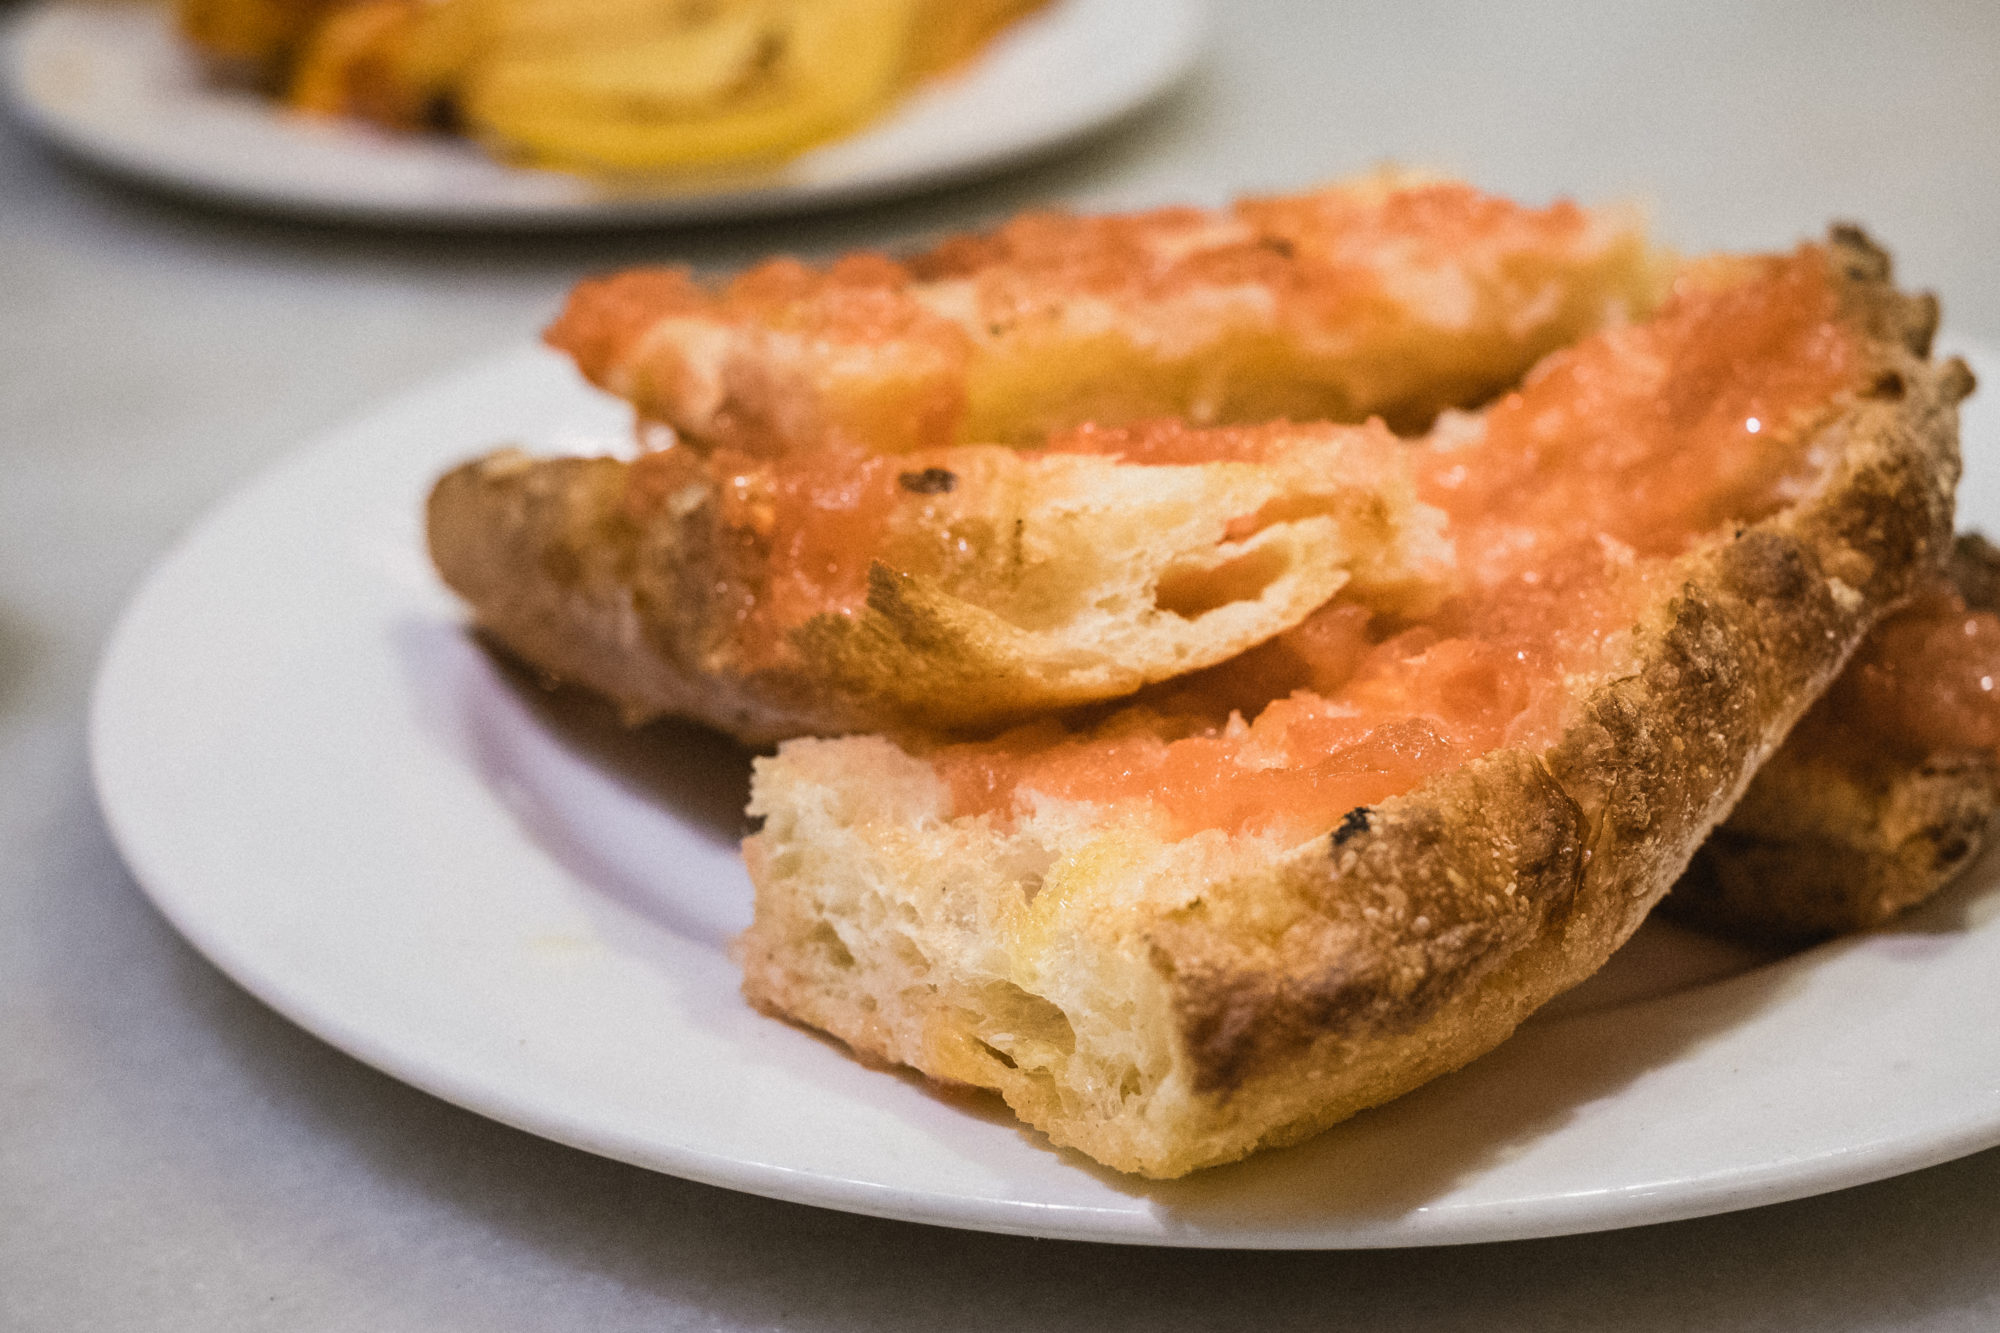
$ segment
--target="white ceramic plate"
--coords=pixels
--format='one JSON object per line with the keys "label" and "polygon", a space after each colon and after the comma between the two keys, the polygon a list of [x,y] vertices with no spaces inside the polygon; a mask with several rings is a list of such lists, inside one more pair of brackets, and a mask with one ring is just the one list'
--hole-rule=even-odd
{"label": "white ceramic plate", "polygon": [[[726,743],[687,728],[621,733],[595,706],[517,682],[474,644],[422,552],[419,509],[430,480],[450,463],[503,442],[584,453],[621,446],[628,419],[549,352],[522,349],[406,397],[283,464],[219,509],[158,568],[123,619],[102,666],[90,732],[97,784],[113,831],[138,880],[179,929],[232,977],[303,1026],[369,1063],[460,1105],[562,1142],[677,1175],[807,1203],[920,1221],[1056,1237],[1209,1246],[1348,1247],[1520,1238],[1661,1221],[1803,1196],[1921,1167],[2000,1142],[2000,878],[2000,859],[1897,928],[1771,963],[1653,924],[1599,977],[1474,1066],[1298,1147],[1166,1185],[1123,1179],[1055,1149],[985,1102],[948,1099],[746,1007],[726,943],[748,920],[748,884],[735,855],[748,761]],[[1969,417],[1968,521],[2000,521],[2000,419],[1983,407]]]}
{"label": "white ceramic plate", "polygon": [[393,135],[352,124],[319,122],[285,113],[265,99],[213,87],[173,31],[163,3],[47,0],[22,16],[2,67],[13,102],[27,122],[59,146],[100,167],[174,190],[236,204],[313,216],[444,226],[556,227],[699,220],[783,213],[921,189],[995,170],[1064,144],[1136,110],[1183,75],[1196,57],[1203,17],[1202,0],[1065,0],[1009,29],[964,72],[923,89],[879,123],[774,169],[693,183],[611,187],[569,174],[502,165],[466,142],[441,137]]}

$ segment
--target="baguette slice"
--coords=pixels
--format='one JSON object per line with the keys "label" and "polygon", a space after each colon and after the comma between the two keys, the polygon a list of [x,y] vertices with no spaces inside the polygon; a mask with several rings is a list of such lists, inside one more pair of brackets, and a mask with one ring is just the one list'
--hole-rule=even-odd
{"label": "baguette slice", "polygon": [[[756,891],[756,920],[739,945],[750,1000],[839,1037],[866,1058],[907,1064],[939,1080],[989,1087],[1053,1140],[1120,1170],[1166,1178],[1302,1137],[1474,1059],[1542,1003],[1596,970],[1665,893],[1703,838],[1878,618],[1910,596],[1947,550],[1957,469],[1955,407],[1971,386],[1963,365],[1926,361],[1936,306],[1893,290],[1884,254],[1847,228],[1792,259],[1714,264],[1689,275],[1652,325],[1605,334],[1552,359],[1481,425],[1485,441],[1438,452],[1427,492],[1452,509],[1461,564],[1476,591],[1303,694],[1202,727],[1133,709],[1081,734],[1048,724],[986,745],[911,749],[878,737],[792,741],[756,766],[751,811],[765,822],[744,846]],[[1813,359],[1832,348],[1839,376],[1823,383]],[[1453,616],[1487,636],[1452,637]]]}
{"label": "baguette slice", "polygon": [[1086,422],[1110,425],[1169,415],[1202,424],[1383,418],[1397,430],[1423,429],[1441,408],[1473,406],[1514,383],[1543,355],[1602,325],[1645,312],[1659,299],[1672,265],[1646,243],[1637,217],[1562,203],[1535,211],[1450,183],[1386,174],[1298,196],[1243,200],[1220,212],[1179,207],[1123,216],[1022,215],[991,235],[958,237],[903,264],[878,255],[852,255],[821,271],[787,259],[764,263],[711,292],[682,270],[635,270],[579,286],[547,337],[600,386],[630,399],[643,415],[669,424],[694,445],[777,455],[840,446],[892,453],[972,442],[1035,445],[1051,432]]}
{"label": "baguette slice", "polygon": [[550,678],[578,682],[612,698],[633,721],[668,713],[705,721],[750,742],[860,730],[987,729],[1057,708],[1107,700],[1234,656],[1297,625],[1338,592],[1388,608],[1421,605],[1450,572],[1437,512],[1417,503],[1406,449],[1382,428],[1284,425],[1205,432],[1161,423],[1145,446],[1215,461],[1158,464],[1060,448],[1109,447],[1102,439],[1072,440],[1039,455],[973,445],[903,457],[816,455],[809,467],[669,450],[636,461],[531,458],[507,451],[459,467],[434,487],[428,522],[433,561],[491,636]]}
{"label": "baguette slice", "polygon": [[2000,616],[2000,552],[1977,534],[1958,538],[1944,584],[1880,625],[1841,678],[1756,775],[1738,806],[1703,846],[1661,908],[1689,925],[1761,943],[1794,945],[1880,925],[1931,896],[1968,867],[1984,845],[2000,793]]}

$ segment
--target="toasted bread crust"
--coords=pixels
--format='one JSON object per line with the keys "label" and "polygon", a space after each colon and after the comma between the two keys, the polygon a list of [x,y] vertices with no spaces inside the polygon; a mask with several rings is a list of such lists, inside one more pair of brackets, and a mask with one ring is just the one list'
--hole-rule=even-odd
{"label": "toasted bread crust", "polygon": [[1443,555],[1432,512],[1419,505],[1401,447],[1383,429],[1278,425],[1258,429],[1291,443],[1282,462],[1127,463],[1102,455],[966,447],[923,453],[902,473],[857,603],[759,633],[753,627],[777,559],[763,500],[741,522],[727,514],[729,489],[750,486],[764,471],[721,477],[708,461],[684,456],[642,476],[644,465],[603,458],[537,460],[509,450],[461,465],[437,482],[428,505],[432,560],[492,637],[551,679],[581,683],[613,699],[632,721],[668,714],[699,719],[754,744],[805,734],[990,727],[1058,708],[1121,697],[1149,683],[1227,659],[1297,624],[1349,583],[1374,600],[1399,601]]}
{"label": "toasted bread crust", "polygon": [[682,270],[637,270],[580,285],[547,337],[596,382],[693,443],[765,454],[816,450],[841,441],[883,453],[972,442],[1031,444],[1063,426],[1176,416],[1201,423],[1384,418],[1398,430],[1421,429],[1443,407],[1478,404],[1515,381],[1543,355],[1608,322],[1645,313],[1661,296],[1673,265],[1645,244],[1636,217],[1613,209],[1593,214],[1566,202],[1532,211],[1453,183],[1385,173],[1298,195],[1241,201],[1223,210],[1171,208],[1126,215],[1023,214],[990,235],[957,236],[905,262],[861,252],[822,270],[774,259],[711,291]]}
{"label": "toasted bread crust", "polygon": [[694,718],[757,743],[808,730],[826,709],[757,683],[703,669],[701,653],[716,629],[706,612],[715,559],[706,525],[692,521],[639,524],[628,513],[629,466],[616,459],[534,459],[516,451],[503,451],[457,467],[435,484],[427,503],[427,535],[432,558],[449,585],[475,607],[483,629],[550,682],[584,682],[618,704],[630,723],[668,714]]}
{"label": "toasted bread crust", "polygon": [[[1863,402],[1831,429],[1846,434],[1841,463],[1823,491],[1804,504],[1682,561],[1679,594],[1653,613],[1637,651],[1638,673],[1594,692],[1563,739],[1545,756],[1497,753],[1372,812],[1369,832],[1279,869],[1276,885],[1316,929],[1286,932],[1284,947],[1262,958],[1244,958],[1228,921],[1167,921],[1154,942],[1172,975],[1200,1084],[1230,1094],[1217,1112],[1235,1122],[1276,1124],[1263,1138],[1293,1138],[1399,1093],[1495,1044],[1535,1007],[1594,971],[1638,924],[1809,702],[1829,683],[1870,626],[1907,596],[1948,546],[1957,469],[1953,409],[1972,385],[1963,365],[1925,366],[1935,307],[1886,290],[1887,259],[1855,231],[1835,238],[1859,320],[1877,338],[1883,373],[1902,377],[1900,392]],[[1328,983],[1323,931],[1354,926],[1357,900],[1404,904],[1378,915],[1335,955],[1369,960],[1357,976]],[[1302,1066],[1343,1069],[1352,1093],[1312,1109]]]}
{"label": "toasted bread crust", "polygon": [[[1791,946],[1881,924],[1929,897],[1969,866],[1983,846],[2000,797],[2000,755],[1972,746],[1906,754],[1875,744],[1853,744],[1841,719],[1827,718],[1824,725],[1795,732],[1755,777],[1729,818],[1703,845],[1661,908],[1688,925],[1761,943]],[[1947,572],[1969,608],[2000,610],[2000,552],[1979,536],[1960,536]]]}
{"label": "toasted bread crust", "polygon": [[[1175,899],[1119,901],[1069,926],[1138,952],[1167,997],[1176,1071],[1149,1105],[1086,1106],[1045,1072],[995,1050],[964,999],[852,993],[790,932],[811,930],[813,881],[834,854],[814,845],[834,828],[790,800],[813,782],[817,751],[799,750],[764,765],[753,807],[772,821],[745,845],[759,891],[757,923],[742,941],[746,993],[758,1004],[829,1030],[866,1054],[998,1089],[1016,1111],[1052,1137],[1120,1170],[1169,1177],[1302,1137],[1463,1064],[1501,1041],[1530,1011],[1599,968],[1668,889],[1698,845],[1878,618],[1902,602],[1948,547],[1957,470],[1955,407],[1972,385],[1963,364],[1926,362],[1936,307],[1890,287],[1887,258],[1855,230],[1837,230],[1828,248],[1849,322],[1866,336],[1873,386],[1817,436],[1836,461],[1811,496],[1675,560],[1671,587],[1639,618],[1630,671],[1588,691],[1557,743],[1538,751],[1502,749],[1344,820],[1330,835],[1251,870],[1185,886]],[[932,864],[901,845],[878,852],[892,875]]]}
{"label": "toasted bread crust", "polygon": [[[1332,927],[1362,893],[1405,902],[1401,911],[1377,915],[1363,943],[1339,951],[1372,961],[1363,976],[1327,989],[1323,950],[1305,933],[1287,934],[1288,948],[1245,966],[1226,942],[1230,931],[1177,922],[1159,943],[1172,964],[1186,1031],[1213,1034],[1192,1049],[1202,1083],[1228,1092],[1229,1118],[1276,1120],[1275,1138],[1293,1138],[1393,1095],[1492,1046],[1540,1003],[1588,975],[1630,934],[1807,704],[1825,688],[1873,622],[1900,602],[1948,545],[1957,468],[1952,411],[1971,385],[1959,363],[1924,367],[1935,310],[1873,285],[1888,278],[1882,253],[1853,232],[1835,238],[1863,324],[1877,337],[1884,370],[1904,378],[1900,395],[1864,401],[1832,429],[1847,433],[1842,461],[1827,487],[1805,504],[1683,561],[1680,593],[1655,613],[1637,652],[1638,674],[1598,690],[1548,755],[1495,754],[1374,811],[1369,832],[1280,871],[1288,897]],[[1286,1124],[1302,1061],[1346,1067],[1354,1092]],[[1430,919],[1430,937],[1412,938],[1418,917]]]}

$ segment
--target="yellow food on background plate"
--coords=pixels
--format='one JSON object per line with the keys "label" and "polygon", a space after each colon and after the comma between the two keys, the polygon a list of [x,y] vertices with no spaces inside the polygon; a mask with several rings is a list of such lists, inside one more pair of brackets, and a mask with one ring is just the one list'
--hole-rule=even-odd
{"label": "yellow food on background plate", "polygon": [[779,161],[863,126],[923,81],[962,65],[1006,25],[1047,4],[1045,0],[439,0],[177,0],[182,33],[225,68],[256,82],[304,113],[355,118],[398,129],[449,129],[464,132],[505,158],[599,173],[654,173]]}

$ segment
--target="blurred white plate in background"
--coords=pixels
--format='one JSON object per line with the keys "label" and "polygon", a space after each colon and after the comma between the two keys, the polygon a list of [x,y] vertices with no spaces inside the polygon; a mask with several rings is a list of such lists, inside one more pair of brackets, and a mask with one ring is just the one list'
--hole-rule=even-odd
{"label": "blurred white plate in background", "polygon": [[501,164],[468,142],[443,136],[392,134],[363,125],[299,117],[252,93],[215,87],[174,31],[167,5],[48,0],[23,14],[12,31],[3,71],[12,102],[25,121],[58,146],[108,171],[211,200],[307,216],[431,226],[578,227],[649,222],[666,223],[785,213],[919,190],[999,170],[1107,126],[1158,96],[1189,69],[1197,54],[1204,15],[1201,0],[1061,0],[1009,29],[966,69],[920,90],[881,121],[775,168],[702,184],[612,187],[579,176]]}

